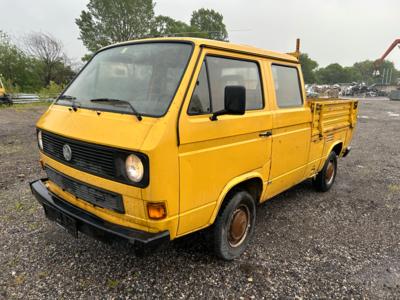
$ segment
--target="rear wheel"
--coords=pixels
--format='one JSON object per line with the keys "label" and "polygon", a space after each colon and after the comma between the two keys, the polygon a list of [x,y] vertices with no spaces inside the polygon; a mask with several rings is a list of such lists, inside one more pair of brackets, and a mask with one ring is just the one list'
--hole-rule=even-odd
{"label": "rear wheel", "polygon": [[214,251],[216,255],[225,260],[233,260],[242,254],[248,246],[254,231],[256,206],[253,197],[248,192],[240,190],[236,192],[226,200],[226,204],[220,212],[214,225],[212,232],[212,238]]}
{"label": "rear wheel", "polygon": [[316,176],[313,180],[313,184],[317,191],[325,192],[327,191],[331,188],[334,183],[336,177],[337,169],[337,156],[336,154],[333,150],[328,157],[325,163],[323,168]]}

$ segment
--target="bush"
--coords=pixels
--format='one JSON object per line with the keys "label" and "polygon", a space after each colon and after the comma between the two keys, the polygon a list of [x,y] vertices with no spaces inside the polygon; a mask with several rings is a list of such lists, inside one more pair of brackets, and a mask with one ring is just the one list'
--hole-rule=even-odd
{"label": "bush", "polygon": [[16,84],[12,84],[14,83],[9,79],[7,79],[3,81],[4,86],[6,90],[6,94],[13,95],[11,94],[16,94],[21,92],[21,88]]}
{"label": "bush", "polygon": [[43,88],[38,92],[40,99],[45,100],[49,99],[53,99],[57,98],[64,88],[64,85],[60,85],[55,83],[56,82],[51,81],[49,85],[47,87]]}

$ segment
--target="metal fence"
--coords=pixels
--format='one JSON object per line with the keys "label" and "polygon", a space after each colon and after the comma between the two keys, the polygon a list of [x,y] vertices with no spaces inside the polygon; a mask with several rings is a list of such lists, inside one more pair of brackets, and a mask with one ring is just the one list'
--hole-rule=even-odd
{"label": "metal fence", "polygon": [[54,101],[54,99],[59,95],[50,95],[44,98],[40,98],[38,95],[34,94],[27,94],[22,93],[18,94],[15,94],[11,95],[11,99],[13,104],[22,104],[33,103],[43,101],[50,102]]}

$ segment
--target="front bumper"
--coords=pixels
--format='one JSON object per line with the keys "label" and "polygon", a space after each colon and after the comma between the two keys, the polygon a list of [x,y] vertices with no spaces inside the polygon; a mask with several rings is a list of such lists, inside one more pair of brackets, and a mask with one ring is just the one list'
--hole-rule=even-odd
{"label": "front bumper", "polygon": [[165,241],[169,241],[170,237],[169,232],[165,231],[157,233],[152,233],[125,227],[107,222],[98,217],[83,210],[71,204],[52,193],[48,190],[44,183],[48,179],[42,179],[30,183],[32,193],[43,207],[48,218],[55,221],[68,220],[68,229],[71,233],[79,231],[91,236],[102,240],[115,237],[127,240],[131,243],[152,244],[160,243]]}

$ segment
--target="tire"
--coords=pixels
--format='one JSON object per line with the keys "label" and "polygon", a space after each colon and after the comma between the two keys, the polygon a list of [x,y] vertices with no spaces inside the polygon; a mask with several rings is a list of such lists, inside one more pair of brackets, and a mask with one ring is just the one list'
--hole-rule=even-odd
{"label": "tire", "polygon": [[336,154],[333,150],[329,155],[322,169],[316,176],[313,180],[313,184],[316,190],[322,192],[327,192],[332,186],[334,184],[337,172],[337,156]]}
{"label": "tire", "polygon": [[242,190],[238,190],[225,200],[225,204],[220,211],[211,233],[212,246],[215,254],[219,257],[227,261],[232,260],[240,256],[246,249],[254,232],[255,221],[256,217],[256,206],[253,197],[247,192]]}
{"label": "tire", "polygon": [[13,104],[11,98],[7,95],[3,95],[5,96],[0,96],[0,105],[2,104],[10,106]]}

